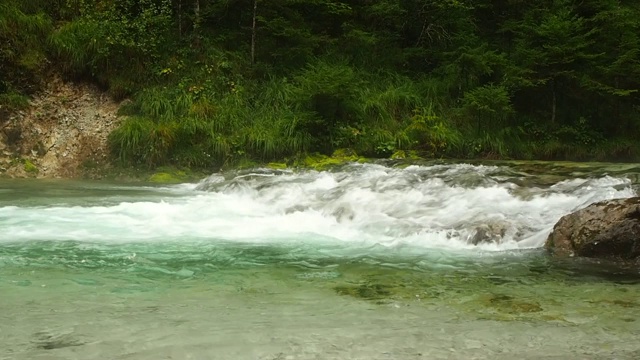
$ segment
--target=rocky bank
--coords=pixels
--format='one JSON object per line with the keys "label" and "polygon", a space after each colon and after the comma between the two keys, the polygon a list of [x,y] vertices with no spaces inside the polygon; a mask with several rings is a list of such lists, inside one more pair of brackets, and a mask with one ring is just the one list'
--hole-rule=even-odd
{"label": "rocky bank", "polygon": [[85,176],[90,177],[98,176],[109,165],[108,146],[107,139],[109,134],[118,124],[117,111],[120,105],[93,85],[63,82],[60,78],[53,78],[44,89],[32,99],[29,108],[16,113],[0,115],[0,176],[9,177],[68,178]]}

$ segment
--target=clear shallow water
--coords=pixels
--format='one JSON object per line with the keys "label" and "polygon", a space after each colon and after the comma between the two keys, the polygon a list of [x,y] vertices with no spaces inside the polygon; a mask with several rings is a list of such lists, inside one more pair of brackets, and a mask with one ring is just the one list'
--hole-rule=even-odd
{"label": "clear shallow water", "polygon": [[[0,187],[0,359],[437,359],[542,359],[632,359],[640,357],[640,274],[634,269],[620,269],[586,260],[552,260],[539,248],[558,217],[600,199],[635,196],[636,169],[632,166],[533,164],[407,166],[355,165],[333,172],[282,173],[263,170],[213,175],[200,183],[163,187],[87,182],[1,181]],[[500,244],[471,245],[469,241],[478,226],[495,223],[504,230]]]}

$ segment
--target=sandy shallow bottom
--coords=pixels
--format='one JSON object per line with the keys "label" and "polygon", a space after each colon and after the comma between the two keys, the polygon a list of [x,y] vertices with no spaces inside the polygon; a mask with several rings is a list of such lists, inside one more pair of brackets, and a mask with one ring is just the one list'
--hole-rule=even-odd
{"label": "sandy shallow bottom", "polygon": [[640,319],[639,285],[600,279],[573,279],[559,273],[514,278],[489,272],[449,271],[425,272],[358,263],[337,265],[322,269],[310,269],[297,266],[261,266],[196,273],[185,269],[171,273],[160,270],[137,274],[116,270],[7,269],[0,270],[0,359],[515,359],[634,359],[640,357]]}

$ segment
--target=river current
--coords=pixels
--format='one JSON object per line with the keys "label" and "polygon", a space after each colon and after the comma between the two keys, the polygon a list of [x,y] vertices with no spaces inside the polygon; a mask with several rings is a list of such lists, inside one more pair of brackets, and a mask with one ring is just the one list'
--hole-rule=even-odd
{"label": "river current", "polygon": [[541,248],[558,218],[598,200],[636,196],[640,167],[633,165],[552,163],[410,164],[391,163],[353,164],[324,172],[256,169],[214,174],[197,183],[163,186],[86,181],[0,180],[0,359],[559,359],[640,359],[640,272],[588,259],[551,259]]}

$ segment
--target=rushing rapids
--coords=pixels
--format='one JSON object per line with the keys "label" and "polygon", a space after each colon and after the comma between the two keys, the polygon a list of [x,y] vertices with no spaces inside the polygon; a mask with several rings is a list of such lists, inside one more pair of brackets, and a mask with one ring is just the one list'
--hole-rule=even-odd
{"label": "rushing rapids", "polygon": [[606,175],[583,178],[568,178],[530,174],[507,167],[460,164],[451,165],[411,166],[400,168],[369,164],[353,164],[332,172],[255,170],[212,175],[198,184],[188,184],[165,188],[151,189],[136,200],[96,196],[76,202],[52,198],[49,206],[30,206],[28,199],[0,207],[0,221],[5,241],[36,240],[65,240],[111,242],[130,242],[160,240],[212,240],[268,243],[292,241],[301,238],[311,241],[358,246],[382,245],[393,246],[405,245],[430,248],[473,248],[472,239],[483,226],[495,229],[494,240],[477,244],[482,250],[498,250],[540,247],[554,224],[561,216],[598,200],[634,196],[631,179]]}

